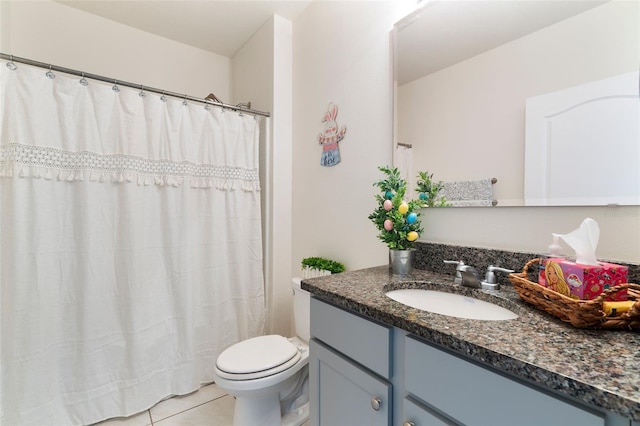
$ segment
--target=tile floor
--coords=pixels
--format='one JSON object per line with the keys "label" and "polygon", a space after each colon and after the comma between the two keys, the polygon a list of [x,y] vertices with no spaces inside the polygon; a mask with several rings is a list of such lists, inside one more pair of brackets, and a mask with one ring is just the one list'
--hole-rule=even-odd
{"label": "tile floor", "polygon": [[160,402],[150,409],[136,415],[125,418],[115,418],[93,425],[96,426],[190,426],[232,426],[234,403],[234,398],[218,388],[214,383],[201,388],[197,391],[187,395],[174,397]]}

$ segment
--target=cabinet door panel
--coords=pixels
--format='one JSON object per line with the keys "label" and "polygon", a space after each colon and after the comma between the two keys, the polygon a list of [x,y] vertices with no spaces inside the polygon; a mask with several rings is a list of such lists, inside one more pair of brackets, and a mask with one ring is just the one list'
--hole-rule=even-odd
{"label": "cabinet door panel", "polygon": [[342,426],[389,425],[391,421],[391,385],[363,369],[317,341],[313,338],[310,343],[310,394],[311,424],[318,426]]}
{"label": "cabinet door panel", "polygon": [[311,303],[311,335],[331,347],[342,353],[383,377],[389,380],[391,368],[390,344],[391,328],[353,314],[339,308],[312,298]]}
{"label": "cabinet door panel", "polygon": [[515,381],[444,351],[411,338],[407,338],[405,357],[406,367],[405,382],[407,391],[451,417],[467,425],[492,426],[508,425],[529,426],[605,426],[605,421],[603,416],[590,412],[521,383]]}

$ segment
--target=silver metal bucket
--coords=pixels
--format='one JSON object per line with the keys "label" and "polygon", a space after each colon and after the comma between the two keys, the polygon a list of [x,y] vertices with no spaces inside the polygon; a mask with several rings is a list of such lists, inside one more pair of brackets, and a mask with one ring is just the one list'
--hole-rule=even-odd
{"label": "silver metal bucket", "polygon": [[393,275],[408,275],[413,271],[415,254],[415,249],[398,250],[396,249],[389,249],[389,262],[391,271]]}

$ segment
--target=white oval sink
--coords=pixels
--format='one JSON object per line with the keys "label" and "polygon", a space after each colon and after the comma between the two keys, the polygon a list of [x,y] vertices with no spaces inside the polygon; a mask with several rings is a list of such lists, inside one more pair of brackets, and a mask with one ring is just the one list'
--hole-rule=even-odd
{"label": "white oval sink", "polygon": [[514,319],[518,317],[515,313],[503,307],[467,296],[450,293],[431,290],[417,289],[401,289],[387,292],[386,296],[398,302],[414,308],[434,313],[467,319],[488,320],[507,320]]}

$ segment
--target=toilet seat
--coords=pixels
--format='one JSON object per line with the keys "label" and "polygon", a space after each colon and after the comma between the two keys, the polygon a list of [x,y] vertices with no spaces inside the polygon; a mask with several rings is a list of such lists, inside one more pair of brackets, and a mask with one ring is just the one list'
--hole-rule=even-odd
{"label": "toilet seat", "polygon": [[223,351],[217,359],[216,366],[217,373],[220,377],[231,380],[250,380],[265,377],[279,373],[290,368],[300,360],[301,355],[297,347],[284,337],[277,335],[268,335],[255,337],[235,344]]}

